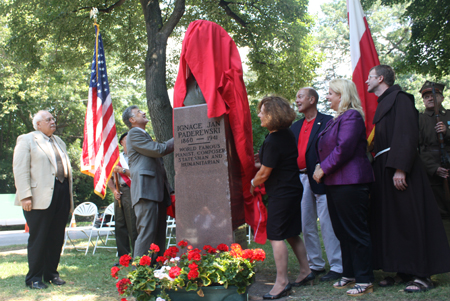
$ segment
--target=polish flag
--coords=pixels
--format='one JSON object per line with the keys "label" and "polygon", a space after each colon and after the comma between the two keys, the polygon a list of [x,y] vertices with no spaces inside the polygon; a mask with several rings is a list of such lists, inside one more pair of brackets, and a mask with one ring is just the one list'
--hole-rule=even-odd
{"label": "polish flag", "polygon": [[367,86],[365,83],[368,77],[371,68],[380,64],[367,21],[360,2],[359,0],[347,0],[347,6],[350,35],[350,42],[352,69],[353,76],[352,79],[356,86],[360,97],[365,115],[366,137],[369,137],[373,127],[372,121],[377,107],[377,97],[375,94],[367,92]]}

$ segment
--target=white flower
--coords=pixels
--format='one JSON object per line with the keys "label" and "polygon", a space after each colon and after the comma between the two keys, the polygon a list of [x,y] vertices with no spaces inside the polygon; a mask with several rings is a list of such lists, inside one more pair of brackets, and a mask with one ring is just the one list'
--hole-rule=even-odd
{"label": "white flower", "polygon": [[166,300],[160,297],[157,297],[156,301],[164,301]]}
{"label": "white flower", "polygon": [[176,262],[180,260],[180,257],[174,257],[176,258],[171,258],[170,261],[172,262]]}

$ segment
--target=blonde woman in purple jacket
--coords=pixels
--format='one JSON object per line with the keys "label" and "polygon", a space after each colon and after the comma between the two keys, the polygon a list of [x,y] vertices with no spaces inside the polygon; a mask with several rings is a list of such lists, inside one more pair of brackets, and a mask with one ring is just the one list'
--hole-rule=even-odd
{"label": "blonde woman in purple jacket", "polygon": [[336,113],[336,117],[328,122],[326,128],[319,134],[317,142],[317,156],[320,163],[316,165],[316,169],[313,177],[318,182],[323,182],[326,186],[326,190],[329,212],[334,231],[341,244],[343,267],[343,277],[333,285],[337,289],[351,288],[346,293],[350,296],[359,296],[373,292],[373,283],[374,278],[372,269],[371,242],[367,221],[369,202],[369,186],[374,180],[373,170],[366,155],[367,145],[365,133],[364,115],[355,85],[352,81],[341,79],[334,79],[329,84],[329,92],[326,98],[330,102],[330,106]]}

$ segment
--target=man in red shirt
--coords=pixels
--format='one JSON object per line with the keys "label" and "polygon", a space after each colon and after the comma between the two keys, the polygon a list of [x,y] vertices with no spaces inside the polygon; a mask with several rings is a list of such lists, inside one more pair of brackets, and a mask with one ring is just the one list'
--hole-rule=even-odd
{"label": "man in red shirt", "polygon": [[342,261],[340,244],[334,233],[329,215],[324,183],[319,184],[312,178],[317,161],[316,148],[316,141],[319,133],[324,130],[328,121],[332,119],[332,116],[322,114],[317,110],[318,96],[317,92],[312,88],[307,87],[299,90],[297,94],[296,101],[299,112],[305,114],[304,118],[296,122],[291,126],[291,130],[297,139],[299,155],[297,161],[300,172],[300,179],[303,185],[303,195],[301,204],[302,224],[302,230],[310,267],[313,272],[318,275],[325,272],[325,261],[322,257],[322,253],[319,235],[317,225],[317,218],[319,218],[323,240],[330,267],[330,271],[324,276],[320,278],[320,281],[329,281],[341,278],[342,268]]}

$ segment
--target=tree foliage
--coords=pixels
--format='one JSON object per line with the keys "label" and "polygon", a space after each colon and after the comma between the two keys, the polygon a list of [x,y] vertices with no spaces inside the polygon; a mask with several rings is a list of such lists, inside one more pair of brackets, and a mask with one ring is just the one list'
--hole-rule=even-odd
{"label": "tree foliage", "polygon": [[[166,47],[168,39],[177,25],[179,26],[175,33],[181,34],[186,28],[189,22],[195,19],[206,19],[214,21],[225,27],[236,40],[237,45],[249,48],[249,66],[257,73],[256,81],[249,83],[249,91],[258,94],[273,92],[283,94],[294,93],[292,87],[300,85],[312,79],[315,65],[314,56],[308,37],[310,19],[306,13],[306,0],[265,0],[256,2],[248,0],[238,2],[218,0],[214,1],[191,0],[186,4],[184,0],[170,1],[144,1],[120,0],[116,2],[99,0],[89,1],[49,0],[8,0],[0,7],[8,13],[8,24],[11,30],[11,35],[7,45],[9,52],[30,72],[43,67],[44,56],[49,55],[45,49],[47,44],[54,45],[54,50],[46,59],[45,71],[55,72],[57,68],[77,68],[90,57],[93,35],[92,22],[89,18],[89,10],[93,7],[99,8],[103,38],[106,48],[115,53],[115,58],[119,59],[122,67],[120,75],[125,76],[145,77],[147,104],[157,140],[164,141],[172,136],[172,113],[167,92],[166,71]],[[173,175],[173,161],[170,157],[165,163],[169,170],[169,175]],[[186,18],[179,22],[186,9]]]}
{"label": "tree foliage", "polygon": [[[296,89],[312,80],[317,62],[310,35],[311,19],[306,12],[307,0],[249,0],[235,1],[213,0],[81,0],[77,1],[61,0],[2,0],[0,4],[0,19],[2,31],[0,35],[1,80],[0,85],[0,150],[2,154],[0,161],[0,193],[15,193],[12,171],[12,155],[17,135],[32,131],[31,116],[40,109],[48,109],[57,119],[58,127],[57,134],[66,142],[74,171],[76,200],[80,202],[97,198],[92,192],[92,178],[79,173],[79,160],[82,142],[85,107],[87,96],[90,64],[94,45],[94,33],[93,22],[89,17],[89,11],[93,6],[99,9],[98,23],[103,37],[118,134],[126,130],[121,119],[121,113],[126,106],[133,104],[149,108],[154,133],[158,141],[165,141],[172,136],[172,110],[166,88],[173,86],[176,77],[179,52],[166,48],[169,41],[180,49],[179,45],[189,23],[196,19],[206,19],[218,23],[227,30],[239,46],[249,50],[247,64],[254,75],[248,79],[248,91],[256,97],[270,93],[277,93],[287,97],[295,95]],[[172,161],[170,157],[166,162],[168,173],[173,175]]]}
{"label": "tree foliage", "polygon": [[[439,78],[450,74],[450,25],[449,21],[450,11],[450,1],[446,0],[381,0],[381,4],[390,7],[400,4],[405,6],[403,17],[409,19],[411,23],[411,37],[406,48],[407,52],[405,58],[399,66],[406,71],[415,72],[423,74],[431,74]],[[367,9],[376,3],[376,0],[366,0],[364,3]]]}

